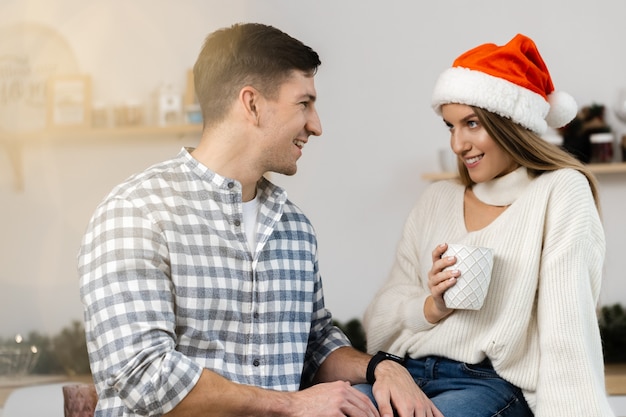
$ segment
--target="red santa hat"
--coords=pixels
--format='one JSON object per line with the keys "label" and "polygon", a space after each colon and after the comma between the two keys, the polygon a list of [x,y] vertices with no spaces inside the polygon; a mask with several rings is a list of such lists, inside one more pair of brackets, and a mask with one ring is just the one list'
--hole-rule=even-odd
{"label": "red santa hat", "polygon": [[491,44],[483,44],[464,53],[455,60],[452,67],[444,71],[436,82],[432,98],[432,107],[439,115],[443,104],[452,103],[465,104],[481,108],[508,118],[539,134],[545,133],[547,127],[558,128],[564,126],[577,115],[577,105],[573,97],[566,93],[555,91],[549,72],[533,41],[524,35],[518,34],[508,43],[502,46]]}

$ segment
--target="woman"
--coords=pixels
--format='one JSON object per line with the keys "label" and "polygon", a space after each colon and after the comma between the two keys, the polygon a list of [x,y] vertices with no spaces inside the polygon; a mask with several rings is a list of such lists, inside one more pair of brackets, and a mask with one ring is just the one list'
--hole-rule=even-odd
{"label": "woman", "polygon": [[[486,43],[463,54],[437,80],[431,104],[450,130],[450,146],[458,158],[461,179],[434,183],[422,195],[407,220],[390,276],[364,314],[369,352],[386,351],[402,357],[418,385],[445,417],[520,416],[613,416],[605,395],[602,352],[595,307],[598,299],[605,249],[604,232],[600,221],[597,185],[591,173],[577,160],[539,137],[548,127],[562,127],[576,116],[576,104],[571,96],[555,91],[548,71],[532,40],[519,34],[503,47]],[[449,242],[493,248],[494,258],[491,283],[481,310],[454,310],[446,307],[443,294],[456,283],[461,273],[453,268],[456,259],[443,256]]]}

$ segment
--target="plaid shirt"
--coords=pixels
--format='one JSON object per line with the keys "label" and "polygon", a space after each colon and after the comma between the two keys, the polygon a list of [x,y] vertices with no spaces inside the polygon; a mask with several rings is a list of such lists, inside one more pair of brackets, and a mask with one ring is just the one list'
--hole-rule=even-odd
{"label": "plaid shirt", "polygon": [[204,368],[212,370],[235,382],[292,392],[308,382],[324,359],[334,350],[350,343],[333,325],[331,316],[324,306],[322,284],[318,269],[317,244],[314,229],[304,214],[288,200],[283,190],[263,178],[259,184],[260,206],[256,251],[252,255],[248,248],[242,221],[241,185],[236,181],[220,176],[201,165],[184,148],[176,158],[156,165],[122,183],[99,205],[87,229],[79,255],[80,290],[85,309],[86,334],[92,370],[100,398],[96,415],[123,416],[162,414],[176,406],[194,386]]}

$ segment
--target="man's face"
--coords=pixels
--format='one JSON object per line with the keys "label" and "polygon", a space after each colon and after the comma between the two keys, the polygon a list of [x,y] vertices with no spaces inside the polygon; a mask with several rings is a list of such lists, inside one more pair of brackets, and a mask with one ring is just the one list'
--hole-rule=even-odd
{"label": "man's face", "polygon": [[264,161],[265,170],[293,176],[297,170],[297,161],[302,154],[302,149],[307,142],[310,135],[319,136],[322,132],[320,120],[315,107],[316,93],[314,82],[314,78],[300,71],[294,71],[290,77],[281,85],[277,99],[267,100],[263,111],[260,115],[260,125],[264,128],[263,149],[262,157]]}

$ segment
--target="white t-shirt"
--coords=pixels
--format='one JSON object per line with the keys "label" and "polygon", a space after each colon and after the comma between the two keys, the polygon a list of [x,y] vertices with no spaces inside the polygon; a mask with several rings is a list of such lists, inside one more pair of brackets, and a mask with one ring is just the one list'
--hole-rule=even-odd
{"label": "white t-shirt", "polygon": [[243,217],[244,229],[247,239],[250,252],[254,254],[256,247],[256,232],[258,219],[259,203],[259,195],[261,194],[257,191],[255,198],[247,202],[243,202]]}

